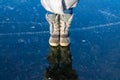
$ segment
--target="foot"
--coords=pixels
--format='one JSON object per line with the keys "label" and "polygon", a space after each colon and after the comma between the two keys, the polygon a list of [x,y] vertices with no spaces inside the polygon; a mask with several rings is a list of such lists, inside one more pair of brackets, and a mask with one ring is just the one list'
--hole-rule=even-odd
{"label": "foot", "polygon": [[52,46],[58,46],[60,44],[60,40],[59,37],[55,37],[51,36],[49,40],[49,44]]}
{"label": "foot", "polygon": [[63,46],[69,46],[70,42],[69,36],[67,35],[62,35],[64,34],[60,35],[60,45]]}

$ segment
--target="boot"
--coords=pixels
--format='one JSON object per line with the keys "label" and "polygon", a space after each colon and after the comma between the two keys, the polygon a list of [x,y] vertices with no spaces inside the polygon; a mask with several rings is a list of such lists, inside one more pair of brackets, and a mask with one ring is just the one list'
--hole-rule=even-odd
{"label": "boot", "polygon": [[59,15],[55,14],[46,14],[46,18],[50,26],[50,35],[51,35],[49,39],[49,44],[52,46],[58,46],[60,42],[60,37],[59,39],[60,34],[59,30],[60,32],[59,19]]}
{"label": "boot", "polygon": [[69,33],[69,29],[71,22],[73,18],[73,15],[71,14],[64,14],[60,15],[60,45],[63,46],[68,46],[70,44]]}

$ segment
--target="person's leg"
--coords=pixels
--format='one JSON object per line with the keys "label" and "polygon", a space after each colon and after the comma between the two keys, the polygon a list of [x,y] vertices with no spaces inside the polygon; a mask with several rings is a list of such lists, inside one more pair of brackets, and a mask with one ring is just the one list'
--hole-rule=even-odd
{"label": "person's leg", "polygon": [[73,14],[71,13],[73,13],[72,8],[68,10],[65,10],[64,12],[65,14],[60,15],[60,45],[63,46],[68,46],[70,43],[69,34],[69,30],[71,22],[73,18]]}
{"label": "person's leg", "polygon": [[59,30],[60,31],[59,19],[59,15],[58,14],[48,13],[46,15],[47,22],[48,20],[50,27],[50,35],[51,35],[49,40],[49,44],[52,46],[58,46],[60,42],[60,37],[59,39],[60,34]]}

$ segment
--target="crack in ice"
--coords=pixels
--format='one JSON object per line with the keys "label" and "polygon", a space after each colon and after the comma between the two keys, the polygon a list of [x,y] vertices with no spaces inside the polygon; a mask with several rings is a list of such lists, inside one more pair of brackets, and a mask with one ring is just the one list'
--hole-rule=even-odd
{"label": "crack in ice", "polygon": [[[120,25],[120,22],[115,22],[113,23],[101,24],[99,25],[86,27],[79,28],[71,29],[71,31],[76,31],[85,30],[89,30],[99,28],[108,27],[118,25]],[[13,35],[28,35],[41,34],[48,34],[50,32],[48,31],[42,31],[38,32],[26,32],[12,33],[0,33],[0,36],[4,36]]]}
{"label": "crack in ice", "polygon": [[43,31],[39,32],[25,32],[13,33],[0,33],[0,36],[4,36],[11,35],[27,35],[40,34],[45,34],[50,32],[48,31]]}
{"label": "crack in ice", "polygon": [[102,10],[98,10],[99,12],[108,16],[110,16],[116,18],[120,18],[120,17],[116,16],[116,15],[106,11]]}
{"label": "crack in ice", "polygon": [[86,27],[80,28],[72,29],[72,31],[83,30],[88,30],[98,28],[108,27],[118,25],[120,25],[120,22],[116,22],[112,23],[102,24],[99,25]]}
{"label": "crack in ice", "polygon": [[36,24],[40,25],[43,24],[47,24],[47,22],[40,22],[42,23],[38,22],[6,22],[2,21],[4,22],[0,22],[0,24],[29,24],[27,23],[32,24]]}

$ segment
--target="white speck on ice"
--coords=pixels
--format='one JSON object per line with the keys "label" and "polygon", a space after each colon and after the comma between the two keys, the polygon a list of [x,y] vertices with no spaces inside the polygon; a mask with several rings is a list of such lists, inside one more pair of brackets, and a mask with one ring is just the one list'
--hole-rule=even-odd
{"label": "white speck on ice", "polygon": [[24,39],[18,39],[18,42],[22,43],[25,42]]}
{"label": "white speck on ice", "polygon": [[14,10],[14,7],[8,6],[6,7],[10,10]]}
{"label": "white speck on ice", "polygon": [[36,27],[34,26],[30,27],[33,29]]}
{"label": "white speck on ice", "polygon": [[86,40],[82,40],[82,42],[86,42]]}
{"label": "white speck on ice", "polygon": [[5,19],[8,21],[11,19],[7,18]]}

